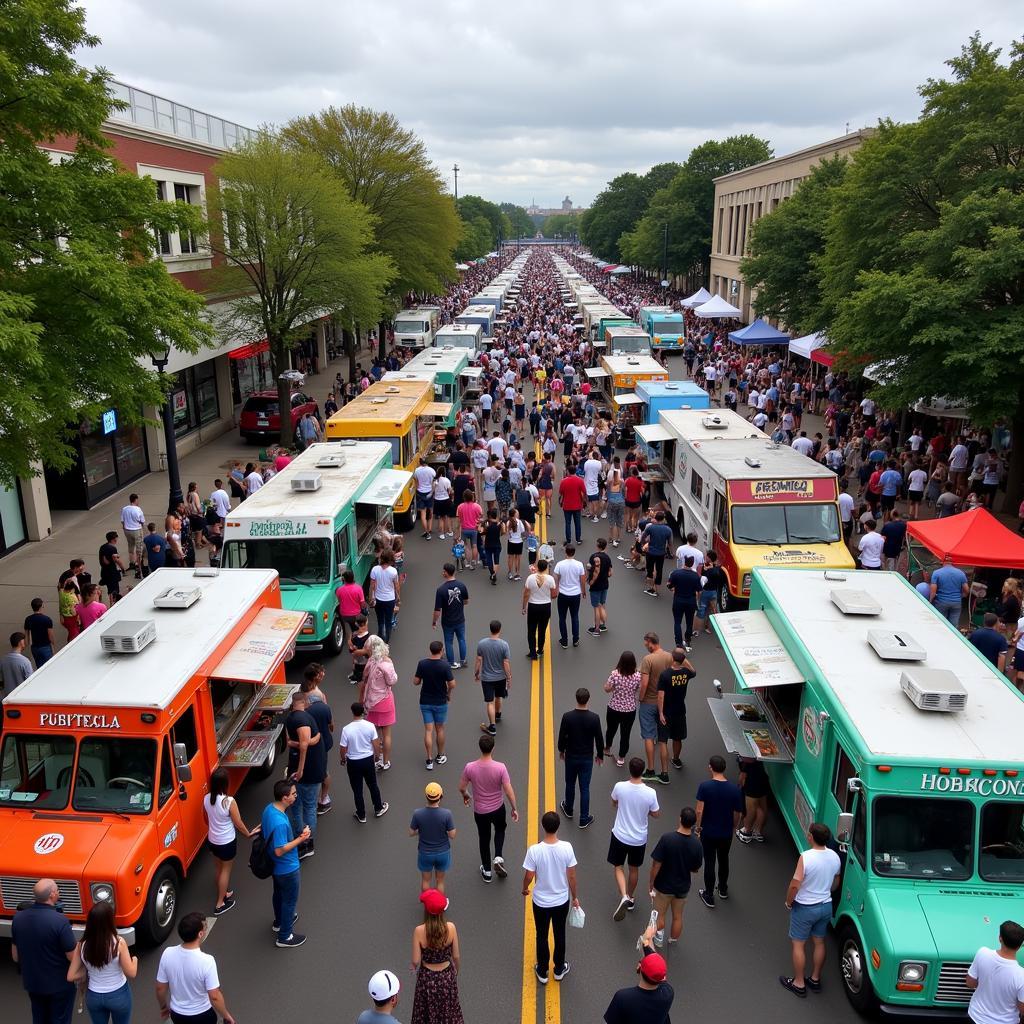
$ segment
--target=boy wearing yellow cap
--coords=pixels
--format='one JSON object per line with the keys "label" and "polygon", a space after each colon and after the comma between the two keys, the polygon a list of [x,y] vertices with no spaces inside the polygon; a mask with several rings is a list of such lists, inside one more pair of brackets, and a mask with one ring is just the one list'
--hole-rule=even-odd
{"label": "boy wearing yellow cap", "polygon": [[431,782],[425,788],[426,806],[413,811],[408,835],[418,837],[418,868],[421,874],[421,893],[434,888],[443,893],[445,875],[449,867],[451,856],[451,841],[456,835],[455,823],[450,810],[440,807],[443,796],[443,789],[437,782]]}

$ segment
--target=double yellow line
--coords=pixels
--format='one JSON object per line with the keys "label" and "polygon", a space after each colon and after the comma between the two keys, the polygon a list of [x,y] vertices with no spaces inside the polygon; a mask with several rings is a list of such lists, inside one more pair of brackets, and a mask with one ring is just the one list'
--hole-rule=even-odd
{"label": "double yellow line", "polygon": [[[553,715],[553,686],[551,666],[551,645],[554,629],[553,620],[549,625],[543,658],[531,661],[531,676],[528,781],[526,812],[526,839],[528,845],[540,840],[540,786],[542,705],[543,712],[544,810],[554,810],[556,806],[556,766]],[[536,1024],[538,984],[534,971],[535,957],[534,929],[531,897],[524,897],[521,1024]],[[560,984],[551,978],[544,988],[544,1024],[561,1024]],[[548,502],[542,501],[538,513],[537,533],[541,545],[547,542],[546,514]]]}

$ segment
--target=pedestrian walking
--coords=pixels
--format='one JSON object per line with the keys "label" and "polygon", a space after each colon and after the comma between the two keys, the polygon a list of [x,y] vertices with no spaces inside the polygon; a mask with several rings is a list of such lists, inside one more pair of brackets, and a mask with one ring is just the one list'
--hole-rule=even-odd
{"label": "pedestrian walking", "polygon": [[34,670],[31,662],[24,654],[27,643],[26,634],[20,631],[15,631],[9,636],[10,651],[0,659],[0,701],[8,695],[31,675]]}
{"label": "pedestrian walking", "polygon": [[[463,582],[456,579],[456,566],[448,561],[442,568],[442,583],[436,588],[432,625],[432,629],[436,629],[440,623],[444,639],[445,656],[452,669],[460,669],[467,662],[467,650],[465,630],[465,606],[469,601],[469,589]],[[456,657],[455,644],[458,640],[458,654]]]}
{"label": "pedestrian walking", "polygon": [[443,893],[436,889],[428,889],[419,895],[424,908],[424,921],[414,929],[413,940],[412,969],[416,972],[416,985],[414,993],[411,1024],[463,1024],[464,1020],[459,1000],[458,979],[461,963],[459,941],[456,926],[444,918],[449,902]]}
{"label": "pedestrian walking", "polygon": [[375,610],[377,622],[377,634],[386,644],[389,640],[394,624],[395,616],[400,608],[401,580],[399,572],[394,563],[394,554],[389,547],[380,552],[377,563],[370,572],[369,603]]}
{"label": "pedestrian walking", "polygon": [[[504,800],[508,799],[513,823],[519,820],[515,796],[506,765],[493,759],[494,737],[487,734],[478,738],[480,757],[464,766],[459,787],[465,806],[472,806],[478,834],[480,858],[480,873],[484,883],[490,883],[493,877],[492,870],[501,878],[508,877],[502,853],[507,826]],[[491,834],[493,828],[493,858],[491,854]]]}
{"label": "pedestrian walking", "polygon": [[706,907],[715,908],[715,895],[724,900],[728,900],[729,856],[732,838],[745,812],[745,805],[741,789],[725,777],[726,761],[719,755],[712,755],[707,765],[711,778],[701,783],[696,793],[696,830],[702,845],[704,857],[704,887],[697,893]]}
{"label": "pedestrian walking", "polygon": [[673,538],[672,529],[667,525],[664,511],[658,510],[655,514],[653,523],[649,523],[640,536],[640,548],[646,559],[646,585],[644,592],[647,596],[657,597],[662,580],[665,558]]}
{"label": "pedestrian walking", "polygon": [[495,735],[497,726],[502,720],[503,699],[507,699],[512,680],[509,645],[501,636],[502,625],[500,620],[492,620],[489,624],[490,635],[477,643],[474,675],[482,689],[486,718],[479,728],[491,735]]}
{"label": "pedestrian walking", "polygon": [[479,529],[480,521],[483,515],[483,509],[475,500],[475,490],[469,488],[463,492],[463,499],[456,509],[456,517],[460,523],[461,537],[466,549],[466,556],[470,569],[475,569],[481,558],[479,539]]}
{"label": "pedestrian walking", "polygon": [[499,520],[499,512],[495,509],[490,509],[487,513],[480,541],[484,567],[488,570],[491,585],[497,585],[497,572],[500,567],[501,543],[501,538],[505,530],[504,523]]}
{"label": "pedestrian walking", "polygon": [[361,824],[366,822],[366,812],[364,798],[364,784],[369,791],[376,817],[382,817],[389,809],[389,805],[382,800],[376,777],[375,763],[379,757],[381,748],[377,728],[365,718],[365,709],[363,703],[357,701],[351,705],[352,721],[343,728],[339,742],[340,762],[346,769],[354,797],[355,807],[354,817]]}
{"label": "pedestrian walking", "polygon": [[76,946],[70,922],[56,906],[61,894],[54,879],[42,878],[33,886],[33,902],[15,913],[11,927],[11,957],[20,967],[22,985],[29,997],[33,1024],[71,1024],[76,988],[68,979],[68,965]]}
{"label": "pedestrian walking", "polygon": [[605,756],[611,757],[612,746],[617,730],[620,735],[616,760],[617,767],[623,767],[628,751],[631,732],[636,717],[641,681],[634,652],[624,650],[604,685],[604,690],[610,695],[606,712]]}
{"label": "pedestrian walking", "polygon": [[703,853],[701,843],[693,833],[697,814],[693,807],[685,807],[681,810],[677,829],[661,836],[652,852],[649,887],[657,917],[657,930],[654,936],[654,944],[659,947],[663,945],[667,914],[671,911],[672,921],[669,939],[670,944],[678,942],[682,933],[684,904],[691,888],[691,879],[700,869],[703,863]]}
{"label": "pedestrian walking", "polygon": [[37,597],[32,599],[30,606],[32,612],[24,619],[23,628],[29,639],[29,646],[37,669],[53,657],[55,644],[52,619],[43,612],[44,603],[42,598]]}
{"label": "pedestrian walking", "polygon": [[143,535],[146,525],[146,517],[139,504],[139,496],[136,492],[129,495],[129,503],[122,508],[120,514],[120,520],[126,543],[126,553],[129,561],[128,570],[134,572],[136,580],[142,577],[143,545]]}
{"label": "pedestrian walking", "polygon": [[522,612],[527,618],[528,657],[532,659],[540,658],[544,652],[551,615],[551,605],[558,592],[558,582],[547,572],[549,564],[547,559],[538,557],[535,570],[525,581],[522,599]]}
{"label": "pedestrian walking", "polygon": [[308,828],[310,838],[299,847],[298,856],[300,860],[315,855],[316,813],[321,786],[326,776],[326,746],[315,718],[308,712],[309,696],[300,689],[292,693],[291,709],[284,722],[288,752],[288,777],[296,784],[297,800],[289,807],[289,815],[295,835]]}
{"label": "pedestrian walking", "polygon": [[329,768],[330,761],[329,756],[334,744],[333,737],[335,727],[332,711],[321,686],[326,677],[326,671],[323,665],[317,662],[310,662],[304,669],[300,689],[307,697],[307,712],[314,720],[320,732],[324,775],[317,798],[316,813],[319,816],[329,812],[333,805],[330,795],[331,778]]}
{"label": "pedestrian walking", "polygon": [[1024,1012],[1024,971],[1017,958],[1024,941],[1024,927],[1010,919],[999,925],[999,945],[997,949],[982,947],[976,954],[965,976],[965,985],[973,992],[966,1010],[972,1024],[1015,1024]]}
{"label": "pedestrian walking", "polygon": [[230,777],[227,768],[219,767],[212,772],[209,781],[209,794],[201,806],[208,828],[207,844],[216,861],[215,872],[216,896],[214,915],[218,917],[233,908],[235,904],[234,893],[229,889],[232,869],[237,852],[237,836],[240,831],[247,839],[253,834],[241,817],[237,802],[228,792]]}
{"label": "pedestrian walking", "polygon": [[290,809],[298,798],[297,786],[290,778],[276,781],[273,788],[273,801],[264,808],[261,818],[261,831],[272,861],[273,902],[274,920],[271,928],[277,934],[276,945],[282,949],[302,945],[305,941],[305,935],[294,933],[293,929],[300,888],[300,872],[298,848],[311,838],[308,826],[296,835],[293,830]]}
{"label": "pedestrian walking", "polygon": [[[816,992],[821,991],[821,973],[826,957],[825,938],[833,913],[832,895],[840,883],[841,863],[838,853],[828,847],[832,832],[825,824],[812,823],[808,831],[811,848],[801,853],[787,891],[786,907],[790,912],[789,936],[792,948],[793,976],[780,976],[779,983],[799,997],[805,997],[808,988]],[[806,941],[812,939],[813,949],[811,976],[806,976]]]}
{"label": "pedestrian walking", "polygon": [[521,565],[522,555],[526,541],[531,532],[530,524],[521,517],[517,508],[510,508],[505,526],[507,541],[508,571],[507,576],[509,581],[521,581]]}
{"label": "pedestrian walking", "polygon": [[377,769],[386,771],[391,769],[392,728],[398,718],[393,690],[398,679],[396,670],[390,656],[390,650],[386,642],[378,636],[371,636],[366,643],[368,658],[360,685],[359,700],[366,707],[366,720],[377,728],[380,738],[380,755],[376,764]]}
{"label": "pedestrian walking", "polygon": [[634,910],[639,871],[645,859],[649,819],[661,816],[656,792],[643,781],[644,761],[635,756],[629,763],[629,779],[616,783],[611,792],[611,800],[616,813],[612,829],[607,861],[612,865],[620,899],[613,914],[613,920],[621,922],[628,911]]}
{"label": "pedestrian walking", "polygon": [[135,978],[138,970],[138,958],[132,955],[124,938],[118,932],[115,924],[113,904],[107,902],[94,903],[88,914],[82,939],[77,943],[67,974],[67,981],[78,983],[86,982],[85,1005],[93,1024],[129,1024],[132,1010],[132,994],[129,980]]}
{"label": "pedestrian walking", "polygon": [[565,545],[572,544],[574,530],[577,545],[582,542],[582,510],[587,499],[586,486],[582,478],[576,475],[577,466],[574,460],[566,458],[565,474],[558,487],[558,502],[563,511],[564,519]]}
{"label": "pedestrian walking", "polygon": [[536,933],[536,961],[534,969],[538,982],[547,985],[551,955],[549,940],[549,929],[552,934],[554,959],[553,966],[555,980],[561,981],[570,970],[570,965],[566,958],[566,924],[570,906],[579,907],[576,874],[577,859],[571,844],[557,837],[562,820],[556,812],[548,811],[541,817],[544,839],[526,849],[522,896],[531,896],[532,882],[532,907]]}
{"label": "pedestrian walking", "polygon": [[444,882],[451,860],[451,840],[455,838],[457,830],[450,810],[441,807],[443,789],[437,782],[430,782],[425,788],[424,792],[428,805],[413,811],[408,834],[417,837],[417,865],[421,875],[421,892],[432,888],[444,893]]}
{"label": "pedestrian walking", "polygon": [[[443,647],[440,641],[434,640],[429,644],[429,657],[418,661],[412,684],[420,688],[419,703],[424,726],[424,745],[426,753],[425,766],[427,770],[433,770],[435,765],[444,765],[448,760],[445,750],[445,732],[449,704],[452,692],[456,684],[449,663],[442,656]],[[436,758],[434,753],[436,743]]]}
{"label": "pedestrian walking", "polygon": [[565,763],[565,783],[564,796],[559,806],[566,818],[573,819],[577,783],[579,787],[580,803],[579,828],[586,828],[595,820],[590,811],[590,786],[594,764],[602,766],[604,746],[600,717],[589,709],[590,693],[587,688],[581,687],[576,690],[576,708],[563,714],[559,728],[557,743],[560,759]]}
{"label": "pedestrian walking", "polygon": [[706,554],[702,569],[701,582],[702,586],[699,596],[694,635],[702,631],[707,634],[711,634],[709,623],[710,615],[717,614],[721,601],[722,590],[729,583],[726,575],[718,563],[718,554],[710,549]]}
{"label": "pedestrian walking", "polygon": [[586,585],[587,571],[582,562],[575,558],[576,546],[568,542],[565,546],[565,557],[554,566],[553,575],[557,584],[557,603],[559,627],[559,646],[563,649],[568,649],[567,617],[571,620],[573,646],[578,647],[580,642],[579,629],[579,611],[582,598],[586,596]]}
{"label": "pedestrian walking", "polygon": [[672,655],[661,648],[660,639],[657,633],[650,631],[644,634],[645,655],[640,664],[641,683],[638,710],[641,737],[644,744],[646,760],[645,780],[656,780],[663,784],[669,784],[667,753],[667,747],[659,749],[661,773],[655,772],[655,752],[659,734],[658,686],[662,672],[671,665]]}
{"label": "pedestrian walking", "polygon": [[[693,569],[694,561],[692,555],[685,555],[683,567],[672,570],[667,583],[667,588],[673,595],[672,611],[675,645],[689,651],[694,634],[694,622],[698,607],[698,597],[702,590],[702,577]],[[682,623],[685,618],[685,635],[682,629]]]}
{"label": "pedestrian walking", "polygon": [[425,540],[430,540],[434,510],[434,484],[437,474],[435,470],[428,464],[425,456],[420,458],[418,466],[413,472],[416,488],[416,500],[415,507],[419,515],[423,531],[422,536]]}
{"label": "pedestrian walking", "polygon": [[368,992],[373,1003],[373,1008],[364,1010],[357,1019],[356,1024],[400,1024],[393,1015],[399,1001],[400,982],[396,974],[388,970],[381,970],[374,973],[368,984]]}
{"label": "pedestrian walking", "polygon": [[684,767],[681,757],[682,742],[687,738],[686,699],[689,681],[696,676],[696,670],[686,656],[685,650],[678,646],[673,650],[671,665],[660,674],[658,683],[659,749],[664,747],[666,753],[669,739],[672,743],[671,765],[679,771]]}
{"label": "pedestrian walking", "polygon": [[202,951],[200,947],[207,935],[204,916],[197,912],[189,912],[182,917],[177,929],[181,944],[163,949],[156,974],[156,995],[162,1019],[170,1019],[173,1024],[217,1024],[218,1018],[226,1024],[235,1024],[235,1020],[227,1008],[221,988],[216,961],[213,956]]}
{"label": "pedestrian walking", "polygon": [[663,957],[655,951],[654,944],[656,926],[653,919],[637,942],[640,958],[635,970],[639,978],[638,985],[619,989],[613,996],[603,1016],[604,1024],[670,1024],[669,1014],[674,1000],[674,989],[667,981],[667,965]]}
{"label": "pedestrian walking", "polygon": [[589,588],[591,605],[594,617],[594,624],[586,630],[589,635],[596,637],[607,631],[607,601],[611,578],[613,574],[613,565],[610,557],[607,553],[607,540],[602,537],[596,540],[596,550],[588,560],[588,572],[586,584]]}

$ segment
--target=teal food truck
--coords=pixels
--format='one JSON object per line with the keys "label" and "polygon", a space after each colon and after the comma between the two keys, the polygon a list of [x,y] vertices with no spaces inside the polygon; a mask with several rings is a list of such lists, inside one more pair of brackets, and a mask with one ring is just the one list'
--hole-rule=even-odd
{"label": "teal food truck", "polygon": [[306,612],[306,621],[296,641],[301,649],[340,653],[344,635],[335,593],[345,569],[352,569],[357,583],[364,584],[376,557],[375,541],[381,528],[393,529],[392,508],[411,479],[411,472],[392,468],[392,446],[389,442],[344,440],[310,445],[262,487],[231,510],[225,522],[222,564],[225,568],[273,568],[279,573],[283,608]]}
{"label": "teal food truck", "polygon": [[445,345],[424,350],[408,361],[402,369],[385,373],[382,380],[386,382],[416,379],[430,380],[434,385],[435,401],[449,406],[445,415],[437,420],[447,429],[455,426],[461,414],[466,387],[479,376],[480,371],[470,367],[471,350],[467,347]]}
{"label": "teal food truck", "polygon": [[651,314],[646,326],[651,339],[652,348],[667,350],[681,350],[685,345],[685,322],[682,314],[675,312],[657,312]]}
{"label": "teal food truck", "polygon": [[[898,574],[889,572],[755,567],[748,611],[717,614],[710,619],[737,679],[737,692],[708,700],[727,749],[764,761],[781,812],[799,850],[807,849],[810,823],[827,823],[841,845],[843,870],[832,904],[841,981],[851,1004],[861,1011],[962,1016],[971,993],[965,983],[966,971],[980,946],[995,946],[1000,922],[1024,918],[1024,700],[1006,678]],[[778,563],[785,564],[787,548],[778,547]]]}

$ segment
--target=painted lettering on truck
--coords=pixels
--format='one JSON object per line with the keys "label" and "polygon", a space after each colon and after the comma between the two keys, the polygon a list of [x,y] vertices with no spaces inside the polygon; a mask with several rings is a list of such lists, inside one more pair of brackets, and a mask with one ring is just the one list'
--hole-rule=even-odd
{"label": "painted lettering on truck", "polygon": [[303,522],[294,522],[290,520],[263,520],[261,521],[250,521],[250,527],[249,536],[256,538],[273,538],[285,536],[303,536],[308,534],[308,524]]}

